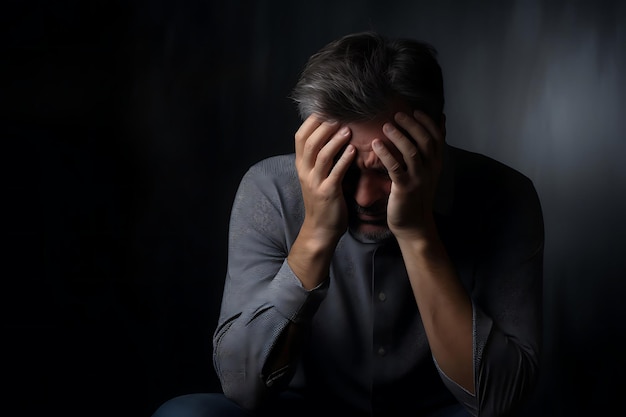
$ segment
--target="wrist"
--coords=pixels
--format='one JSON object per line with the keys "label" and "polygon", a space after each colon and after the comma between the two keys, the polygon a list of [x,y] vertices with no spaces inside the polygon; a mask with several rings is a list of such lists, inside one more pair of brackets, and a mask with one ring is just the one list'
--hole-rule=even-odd
{"label": "wrist", "polygon": [[400,228],[391,228],[391,230],[396,239],[400,243],[408,243],[416,245],[426,245],[439,240],[439,235],[436,224],[433,217],[430,217],[427,221],[423,222],[417,226]]}
{"label": "wrist", "polygon": [[430,260],[430,261],[447,258],[447,251],[435,225],[428,228],[423,228],[410,232],[403,233],[396,237],[400,249],[404,256],[409,256],[414,259]]}
{"label": "wrist", "polygon": [[330,265],[338,240],[333,234],[328,234],[316,229],[311,229],[303,225],[287,257],[287,263],[306,289],[311,289],[316,287],[328,277]]}
{"label": "wrist", "polygon": [[305,218],[298,234],[297,240],[301,241],[307,249],[313,253],[318,253],[322,254],[326,252],[333,253],[335,247],[343,234],[337,229],[315,224]]}

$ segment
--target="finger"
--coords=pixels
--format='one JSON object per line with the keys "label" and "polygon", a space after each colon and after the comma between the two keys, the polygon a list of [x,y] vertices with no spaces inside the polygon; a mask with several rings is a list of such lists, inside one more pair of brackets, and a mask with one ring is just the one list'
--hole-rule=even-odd
{"label": "finger", "polygon": [[323,145],[317,154],[314,164],[314,169],[319,179],[322,180],[326,178],[329,174],[329,173],[340,157],[342,148],[347,145],[351,135],[351,130],[346,126],[344,126],[335,132],[329,140],[325,143]]}
{"label": "finger", "polygon": [[339,154],[339,158],[337,159],[335,164],[332,168],[327,178],[338,183],[342,181],[355,158],[356,153],[355,148],[352,144],[348,144],[343,151]]}
{"label": "finger", "polygon": [[445,136],[441,128],[432,118],[422,111],[416,109],[413,114],[416,121],[423,126],[434,140],[434,151],[436,155],[440,152],[443,147],[443,144],[445,140]]}
{"label": "finger", "polygon": [[312,133],[316,129],[322,124],[323,120],[316,114],[312,114],[302,123],[298,129],[295,134],[295,151],[297,156],[301,156],[303,153],[305,143],[307,139]]}
{"label": "finger", "polygon": [[339,123],[335,121],[324,121],[311,132],[310,135],[303,140],[301,155],[301,163],[305,169],[313,169],[316,163],[320,150],[329,142],[340,127]]}
{"label": "finger", "polygon": [[418,150],[418,146],[414,140],[413,140],[392,123],[387,122],[383,126],[383,131],[385,134],[395,146],[400,153],[402,161],[398,161],[404,163],[404,169],[408,169],[409,171],[414,173],[422,165],[422,156]]}
{"label": "finger", "polygon": [[372,142],[372,149],[385,167],[392,182],[399,183],[404,183],[408,175],[404,161],[399,161],[385,145],[381,139],[376,138]]}
{"label": "finger", "polygon": [[419,150],[422,160],[431,158],[435,155],[436,149],[436,143],[427,127],[414,118],[402,112],[394,114],[394,120],[400,127],[406,131],[410,138],[412,138]]}

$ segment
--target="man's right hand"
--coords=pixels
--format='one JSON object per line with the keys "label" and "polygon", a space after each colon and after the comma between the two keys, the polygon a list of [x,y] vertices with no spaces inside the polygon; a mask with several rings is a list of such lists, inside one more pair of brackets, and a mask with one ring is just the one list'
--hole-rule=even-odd
{"label": "man's right hand", "polygon": [[342,181],[356,155],[354,147],[348,143],[351,136],[350,129],[336,122],[326,120],[314,114],[306,119],[295,134],[295,162],[301,186],[305,211],[304,221],[297,239],[293,246],[288,258],[288,262],[305,287],[313,288],[326,278],[329,264],[337,242],[347,229],[348,223],[348,214],[342,188]]}
{"label": "man's right hand", "polygon": [[[301,185],[305,209],[305,218],[303,227],[310,228],[315,237],[328,242],[337,241],[346,230],[348,222],[346,205],[342,189],[342,181],[355,155],[355,151],[352,145],[347,145],[350,139],[350,129],[337,122],[324,120],[314,114],[306,119],[295,134],[296,167]],[[343,153],[339,152],[345,147]]]}

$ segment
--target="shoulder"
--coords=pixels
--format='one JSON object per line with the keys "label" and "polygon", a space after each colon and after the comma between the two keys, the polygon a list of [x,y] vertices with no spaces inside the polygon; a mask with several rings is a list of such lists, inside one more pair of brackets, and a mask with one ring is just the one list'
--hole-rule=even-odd
{"label": "shoulder", "polygon": [[504,163],[486,155],[450,146],[450,153],[453,166],[455,182],[455,196],[465,201],[481,201],[488,205],[492,204],[505,205],[518,204],[522,201],[528,203],[532,201],[538,204],[538,196],[532,180],[524,173]]}
{"label": "shoulder", "polygon": [[483,154],[451,146],[449,146],[452,161],[453,161],[456,180],[477,181],[476,185],[490,186],[517,185],[521,186],[525,184],[532,187],[532,180],[526,175],[520,171],[502,162]]}
{"label": "shoulder", "polygon": [[[544,239],[544,227],[541,201],[532,180],[519,170],[488,156],[478,153],[456,148],[450,150],[454,173],[454,203],[453,213],[460,221],[473,224],[479,230],[483,240],[482,248],[492,247],[505,248],[526,248],[528,254],[537,253],[538,248],[542,247]],[[515,255],[515,251],[500,251],[503,261],[506,256]]]}
{"label": "shoulder", "polygon": [[284,154],[268,157],[253,164],[248,170],[247,175],[259,175],[282,178],[285,176],[292,176],[296,175],[295,166],[295,154],[291,153],[292,154]]}
{"label": "shoulder", "polygon": [[255,163],[249,167],[242,180],[242,183],[251,182],[260,186],[283,187],[299,186],[297,172],[295,168],[295,154],[282,154],[265,158]]}
{"label": "shoulder", "polygon": [[490,182],[494,180],[512,181],[529,182],[530,180],[527,176],[518,170],[504,163],[486,155],[452,146],[449,147],[454,163],[455,172],[463,174],[463,176],[471,176],[475,178],[482,178]]}
{"label": "shoulder", "polygon": [[282,154],[265,158],[251,165],[244,174],[240,184],[240,193],[259,193],[264,194],[272,199],[280,197],[290,196],[290,198],[296,197],[300,195],[300,187],[296,169],[295,168],[295,154]]}

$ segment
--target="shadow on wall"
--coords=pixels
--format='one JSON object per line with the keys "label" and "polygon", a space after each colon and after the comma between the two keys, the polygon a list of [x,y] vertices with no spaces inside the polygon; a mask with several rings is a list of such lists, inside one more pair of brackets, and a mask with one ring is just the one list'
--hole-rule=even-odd
{"label": "shadow on wall", "polygon": [[298,118],[287,97],[307,57],[327,41],[348,32],[369,29],[427,40],[437,47],[445,76],[449,142],[492,156],[526,173],[535,183],[543,203],[546,225],[545,301],[546,313],[544,374],[527,415],[541,416],[609,414],[621,397],[616,377],[626,370],[625,359],[614,339],[625,332],[626,314],[620,297],[625,291],[626,259],[622,254],[626,231],[622,216],[626,209],[626,166],[621,161],[626,152],[626,89],[624,77],[626,62],[626,6],[625,2],[455,2],[345,2],[319,1],[315,7],[301,2],[160,2],[147,3],[114,1],[94,4],[36,2],[6,5],[0,15],[4,47],[2,128],[6,139],[11,210],[6,229],[11,240],[3,316],[8,350],[6,376],[12,383],[11,404],[24,410],[59,408],[78,415],[98,403],[102,414],[148,415],[161,401],[181,393],[215,390],[218,386],[210,361],[210,338],[217,316],[225,268],[227,224],[232,198],[241,175],[252,162],[272,154],[290,152]]}

